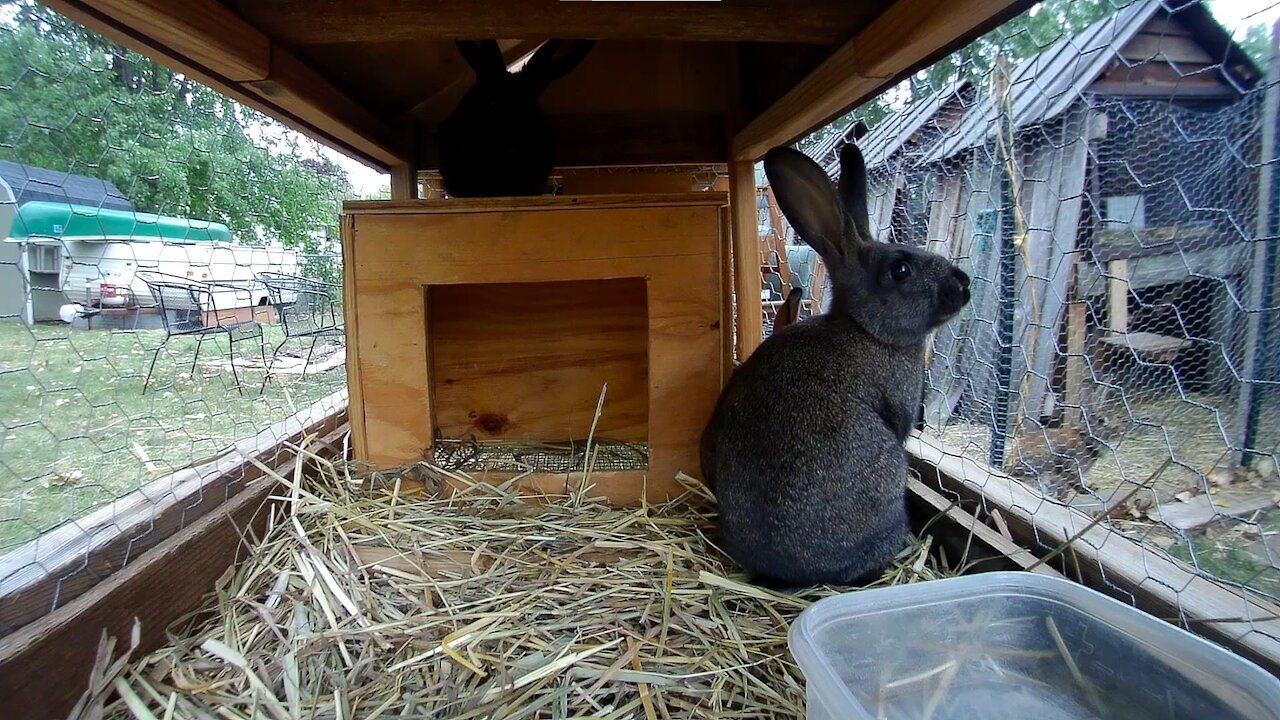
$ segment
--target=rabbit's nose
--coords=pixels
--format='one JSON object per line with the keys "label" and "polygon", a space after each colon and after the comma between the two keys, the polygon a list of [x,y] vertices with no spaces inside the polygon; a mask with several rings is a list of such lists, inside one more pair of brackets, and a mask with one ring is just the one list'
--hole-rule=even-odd
{"label": "rabbit's nose", "polygon": [[953,268],[953,274],[956,279],[964,289],[968,289],[970,287],[971,281],[970,277],[963,271],[958,268]]}

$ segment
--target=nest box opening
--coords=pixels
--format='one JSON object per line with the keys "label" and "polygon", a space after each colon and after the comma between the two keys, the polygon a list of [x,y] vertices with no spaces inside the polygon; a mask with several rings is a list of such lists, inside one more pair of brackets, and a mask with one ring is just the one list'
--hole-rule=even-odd
{"label": "nest box opening", "polygon": [[[649,397],[648,289],[644,277],[540,282],[469,283],[425,286],[427,357],[436,460],[466,471],[563,472],[646,470],[648,465]],[[591,457],[586,456],[588,437],[591,441]]]}

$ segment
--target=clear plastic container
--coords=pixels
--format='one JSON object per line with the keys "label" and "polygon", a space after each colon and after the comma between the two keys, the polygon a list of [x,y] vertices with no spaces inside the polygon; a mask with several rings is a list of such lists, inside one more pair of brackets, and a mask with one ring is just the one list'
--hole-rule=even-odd
{"label": "clear plastic container", "polygon": [[1254,664],[1188,632],[1071,581],[1025,572],[994,572],[923,583],[855,592],[822,600],[804,611],[790,630],[789,645],[807,681],[808,720],[845,719],[880,720],[1280,720],[1280,681]]}

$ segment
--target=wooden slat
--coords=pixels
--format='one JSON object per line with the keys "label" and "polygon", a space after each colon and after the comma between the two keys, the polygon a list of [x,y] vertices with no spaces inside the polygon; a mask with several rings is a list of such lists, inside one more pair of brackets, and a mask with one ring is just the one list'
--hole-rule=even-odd
{"label": "wooden slat", "polygon": [[909,494],[936,512],[944,515],[950,520],[963,532],[971,533],[973,537],[990,549],[998,553],[1023,570],[1054,577],[1062,577],[1062,574],[1045,564],[1039,564],[1039,558],[1026,549],[1018,545],[980,521],[973,515],[952,502],[919,479],[912,477],[908,479],[907,489]]}
{"label": "wooden slat", "polygon": [[657,194],[686,193],[696,190],[695,184],[698,179],[693,167],[681,170],[628,172],[604,168],[590,168],[578,169],[568,168],[558,173],[560,180],[560,191],[566,195],[621,194],[653,193]]}
{"label": "wooden slat", "polygon": [[1064,426],[1082,428],[1083,414],[1079,401],[1082,397],[1086,370],[1087,305],[1085,301],[1077,296],[1073,288],[1068,310],[1066,327],[1067,343],[1066,371],[1064,397],[1069,404],[1064,407]]}
{"label": "wooden slat", "polygon": [[240,82],[266,79],[268,75],[271,56],[270,39],[220,4],[209,0],[92,0],[85,3],[146,37],[166,38],[168,47],[176,53],[233,81]]}
{"label": "wooden slat", "polygon": [[763,340],[763,320],[760,302],[762,281],[760,270],[760,241],[756,201],[757,195],[753,162],[732,162],[729,167],[730,188],[735,275],[735,289],[737,308],[737,350],[739,363],[744,361]]}
{"label": "wooden slat", "polygon": [[1124,333],[1128,331],[1130,290],[1129,285],[1129,260],[1125,259],[1109,261],[1107,270],[1108,280],[1108,327],[1110,331],[1117,333]]}
{"label": "wooden slat", "polygon": [[217,459],[157,479],[99,509],[47,533],[0,558],[0,632],[9,633],[70,602],[100,581],[130,563],[141,553],[217,507],[262,473],[250,458],[270,465],[282,451],[281,443],[297,443],[306,435],[331,430],[345,414],[346,394],[345,389],[320,400],[290,418],[274,424],[250,438],[241,441]]}
{"label": "wooden slat", "polygon": [[343,278],[343,304],[348,400],[348,418],[351,428],[351,442],[354,457],[367,457],[367,448],[364,444],[366,433],[363,421],[364,409],[360,369],[361,365],[358,343],[354,340],[358,335],[359,311],[359,294],[355,276],[350,270],[357,263],[355,222],[353,215],[345,214],[341,217],[340,228],[344,269]]}
{"label": "wooden slat", "polygon": [[887,3],[883,0],[792,0],[784,10],[773,0],[727,0],[696,4],[656,2],[563,2],[556,0],[369,0],[325,3],[320,11],[312,0],[234,0],[233,4],[243,16],[274,37],[296,45],[309,45],[409,40],[550,37],[616,39],[671,39],[691,41],[741,41],[838,43]]}
{"label": "wooden slat", "polygon": [[[209,47],[197,42],[200,59],[187,54],[194,42],[175,20],[152,17],[145,27],[134,27],[127,18],[118,17],[107,11],[122,12],[120,7],[104,8],[87,0],[48,0],[47,6],[103,36],[191,78],[247,106],[272,116],[289,127],[383,170],[410,159],[410,153],[399,145],[385,123],[369,114],[283,48],[271,46],[268,72],[253,80],[255,87],[235,80],[205,63],[214,62],[207,55],[236,48],[241,42],[229,36]],[[213,0],[196,0],[192,3],[154,0],[152,14],[164,9],[180,13],[179,18],[203,17],[220,18],[217,30],[227,36],[238,19],[228,19],[229,10]],[[229,70],[254,65],[258,59],[219,54],[216,63]],[[131,5],[125,0],[117,0],[116,5]],[[239,75],[258,74],[255,67],[253,73],[235,72]]]}
{"label": "wooden slat", "polygon": [[1128,60],[1141,62],[1161,59],[1175,63],[1213,64],[1215,61],[1202,46],[1190,37],[1165,36],[1148,33],[1140,33],[1122,48],[1121,55]]}
{"label": "wooden slat", "polygon": [[[97,647],[103,631],[117,638],[116,653],[126,649],[135,618],[142,622],[142,639],[135,658],[162,645],[167,639],[166,630],[170,624],[201,606],[218,579],[245,550],[241,539],[246,531],[262,534],[268,515],[264,504],[277,484],[273,478],[260,477],[248,484],[244,491],[160,544],[74,601],[0,641],[0,699],[6,717],[34,720],[65,718],[87,686]],[[339,425],[312,447],[319,455],[334,455],[347,428]],[[290,475],[295,459],[281,457],[275,466],[281,475]]]}
{"label": "wooden slat", "polygon": [[504,198],[479,198],[429,199],[401,201],[371,200],[348,201],[344,202],[344,213],[366,215],[442,214],[449,215],[461,213],[504,213],[510,211],[528,212],[535,211],[559,211],[576,208],[587,209],[658,208],[720,206],[725,201],[722,193],[690,192],[656,195],[633,194],[617,195],[606,194],[579,196],[547,196]]}
{"label": "wooden slat", "polygon": [[[733,371],[736,352],[735,337],[734,293],[736,264],[733,260],[734,255],[732,230],[733,224],[733,209],[727,205],[721,209],[720,228],[721,239],[720,258],[722,301],[720,320],[721,340],[721,371],[722,385],[727,382]],[[700,471],[696,476],[700,478],[704,476]]]}
{"label": "wooden slat", "polygon": [[733,157],[738,160],[756,160],[772,147],[788,144],[886,88],[897,79],[935,59],[1032,4],[1031,0],[899,0],[840,48],[812,73],[746,126],[733,140]]}
{"label": "wooden slat", "polygon": [[1200,81],[1190,78],[1178,83],[1157,83],[1100,81],[1089,87],[1089,92],[1105,95],[1112,95],[1124,97],[1189,98],[1229,100],[1240,97],[1239,93],[1227,85]]}
{"label": "wooden slat", "polygon": [[1176,622],[1184,618],[1194,630],[1230,647],[1275,673],[1280,670],[1280,607],[1255,595],[1246,595],[1197,574],[1160,552],[1150,549],[1103,524],[1091,525],[1093,518],[1073,508],[1052,501],[1022,483],[942,445],[940,439],[916,434],[907,440],[906,449],[924,471],[937,471],[950,488],[980,496],[991,507],[998,508],[1013,529],[1026,535],[1025,542],[1035,542],[1052,549],[1079,535],[1070,550],[1085,578],[1099,590],[1131,595],[1144,610]]}
{"label": "wooden slat", "polygon": [[413,200],[418,199],[419,194],[418,179],[418,170],[416,164],[398,164],[391,167],[390,180],[391,196],[392,200]]}

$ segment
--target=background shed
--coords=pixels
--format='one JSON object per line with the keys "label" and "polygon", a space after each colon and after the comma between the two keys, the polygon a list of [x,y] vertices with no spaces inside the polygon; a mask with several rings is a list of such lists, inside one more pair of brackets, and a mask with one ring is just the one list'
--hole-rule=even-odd
{"label": "background shed", "polygon": [[[997,437],[1035,431],[1048,422],[1086,423],[1088,386],[1134,379],[1102,372],[1103,355],[1120,349],[1136,358],[1127,370],[1150,382],[1222,383],[1244,351],[1242,313],[1230,311],[1231,298],[1244,295],[1249,244],[1258,205],[1257,171],[1241,173],[1241,164],[1257,167],[1261,146],[1262,93],[1251,93],[1262,73],[1201,4],[1191,4],[1172,12],[1160,0],[1144,0],[1130,5],[1012,67],[996,66],[989,87],[977,88],[968,78],[949,82],[921,100],[886,117],[862,141],[869,172],[871,229],[879,240],[925,246],[956,259],[976,278],[973,304],[935,337],[924,419],[932,427],[945,428],[958,405],[969,420],[986,423]],[[1188,320],[1160,310],[1156,295],[1210,293],[1218,309]],[[853,125],[807,149],[836,178],[839,151]],[[997,439],[991,457],[997,467],[1009,460]],[[1069,346],[1089,349],[1087,356],[1065,349]]]}

